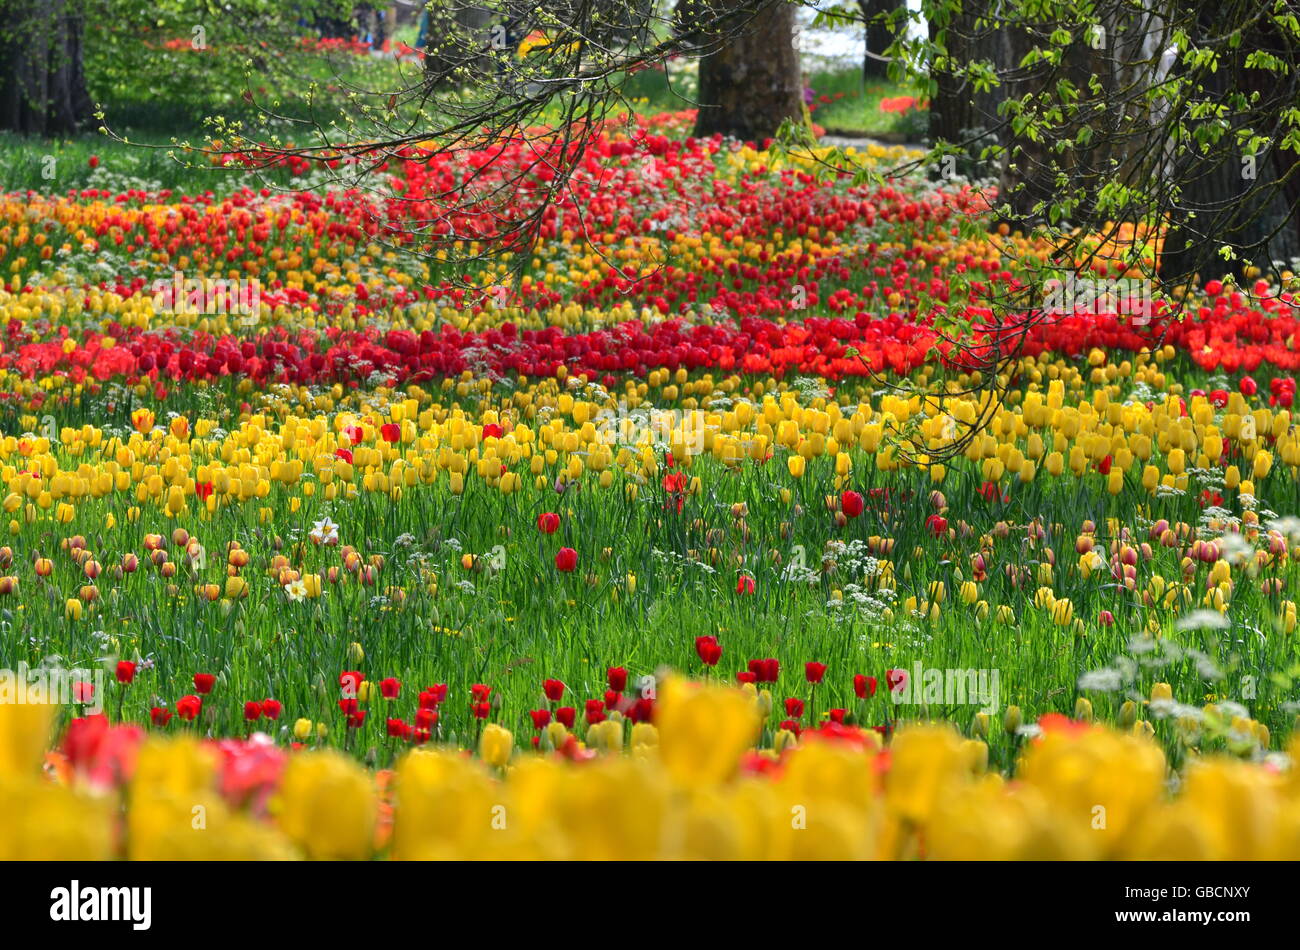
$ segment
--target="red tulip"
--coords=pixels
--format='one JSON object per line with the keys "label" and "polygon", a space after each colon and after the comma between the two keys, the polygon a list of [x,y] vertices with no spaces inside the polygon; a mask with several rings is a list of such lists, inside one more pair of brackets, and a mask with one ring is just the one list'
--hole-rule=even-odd
{"label": "red tulip", "polygon": [[348,697],[356,697],[358,693],[360,686],[364,680],[363,674],[359,671],[345,671],[340,674],[339,679],[339,683],[343,696]]}
{"label": "red tulip", "polygon": [[814,684],[821,683],[824,677],[827,668],[826,664],[810,661],[805,664],[805,675],[808,682]]}
{"label": "red tulip", "polygon": [[618,693],[622,693],[626,688],[628,676],[628,672],[625,668],[619,667],[612,667],[607,670],[607,682],[610,689]]}
{"label": "red tulip", "polygon": [[841,509],[847,518],[855,518],[861,515],[864,509],[864,500],[862,495],[855,491],[847,490],[841,494]]}
{"label": "red tulip", "polygon": [[545,512],[538,515],[537,520],[537,528],[544,534],[550,535],[556,532],[560,526],[560,516],[552,512]]}
{"label": "red tulip", "polygon": [[585,717],[588,724],[593,725],[606,720],[605,705],[602,700],[594,699],[590,699],[585,702]]}
{"label": "red tulip", "polygon": [[136,663],[124,660],[118,662],[116,669],[116,678],[118,682],[124,685],[132,683],[136,672]]}
{"label": "red tulip", "polygon": [[856,696],[860,699],[866,699],[871,698],[875,694],[877,687],[877,679],[873,676],[868,676],[861,674],[854,675],[853,685]]}
{"label": "red tulip", "polygon": [[551,721],[551,711],[544,709],[538,710],[531,710],[529,714],[535,730],[540,730],[546,727]]}
{"label": "red tulip", "polygon": [[801,718],[805,709],[805,705],[802,699],[792,697],[786,699],[784,705],[787,716],[794,718]]}
{"label": "red tulip", "polygon": [[262,713],[261,705],[258,701],[247,701],[244,705],[244,717],[246,721],[255,721],[260,718]]}
{"label": "red tulip", "polygon": [[555,715],[556,720],[569,729],[572,729],[576,720],[576,710],[572,707],[561,707],[556,709]]}
{"label": "red tulip", "polygon": [[755,580],[749,575],[741,574],[737,580],[736,591],[737,595],[748,595],[755,593]]}
{"label": "red tulip", "polygon": [[758,683],[776,683],[779,675],[779,661],[773,658],[759,659],[750,660],[748,664],[748,670],[756,675]]}
{"label": "red tulip", "polygon": [[554,679],[548,679],[543,681],[543,689],[546,699],[551,702],[559,702],[562,698],[565,688],[562,681]]}
{"label": "red tulip", "polygon": [[576,568],[578,559],[578,555],[575,549],[567,547],[562,547],[555,556],[555,565],[558,570],[565,573],[573,572]]}
{"label": "red tulip", "polygon": [[202,699],[196,695],[187,695],[176,701],[176,712],[183,719],[187,721],[191,721],[197,717],[201,711],[202,707]]}
{"label": "red tulip", "polygon": [[161,728],[166,726],[174,714],[169,710],[159,707],[152,707],[150,714],[151,721],[154,726]]}
{"label": "red tulip", "polygon": [[397,678],[389,677],[381,681],[379,685],[381,694],[385,699],[394,700],[399,698],[401,690],[401,683]]}
{"label": "red tulip", "polygon": [[213,689],[215,682],[215,674],[198,673],[193,675],[193,682],[196,692],[203,695],[209,694]]}
{"label": "red tulip", "polygon": [[387,443],[395,443],[400,441],[401,437],[401,426],[395,423],[388,423],[381,426],[380,430],[381,436]]}
{"label": "red tulip", "polygon": [[712,667],[718,663],[722,654],[722,649],[715,636],[702,636],[696,638],[695,644],[697,653],[704,664]]}
{"label": "red tulip", "polygon": [[279,701],[272,698],[262,700],[261,707],[262,716],[271,720],[277,720],[282,712],[282,705]]}
{"label": "red tulip", "polygon": [[654,699],[644,697],[636,700],[628,712],[628,717],[633,722],[647,722],[652,721],[654,708]]}

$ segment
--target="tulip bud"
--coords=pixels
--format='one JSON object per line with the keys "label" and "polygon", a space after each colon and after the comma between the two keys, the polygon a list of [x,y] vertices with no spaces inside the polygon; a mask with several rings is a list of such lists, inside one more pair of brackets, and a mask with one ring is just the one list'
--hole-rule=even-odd
{"label": "tulip bud", "polygon": [[639,722],[633,725],[631,733],[631,744],[634,749],[641,748],[657,747],[659,742],[658,729],[650,722]]}
{"label": "tulip bud", "polygon": [[989,749],[985,742],[975,739],[964,740],[963,750],[969,757],[970,768],[974,775],[983,775],[988,769]]}
{"label": "tulip bud", "polygon": [[1010,705],[1005,712],[1003,726],[1006,733],[1015,735],[1023,723],[1023,715],[1019,706],[1015,705]]}
{"label": "tulip bud", "polygon": [[1091,701],[1085,697],[1079,697],[1076,701],[1074,709],[1074,719],[1084,722],[1092,722],[1094,716],[1093,707]]}
{"label": "tulip bud", "polygon": [[1131,700],[1127,700],[1121,706],[1118,717],[1118,725],[1124,729],[1131,729],[1136,721],[1137,715],[1137,708],[1135,702]]}
{"label": "tulip bud", "polygon": [[480,756],[483,761],[498,768],[502,767],[508,762],[513,750],[513,737],[511,732],[494,723],[489,723],[484,729],[480,738],[479,749]]}
{"label": "tulip bud", "polygon": [[568,730],[563,724],[557,721],[552,721],[544,731],[544,741],[549,748],[554,749],[558,749],[562,747],[568,735]]}

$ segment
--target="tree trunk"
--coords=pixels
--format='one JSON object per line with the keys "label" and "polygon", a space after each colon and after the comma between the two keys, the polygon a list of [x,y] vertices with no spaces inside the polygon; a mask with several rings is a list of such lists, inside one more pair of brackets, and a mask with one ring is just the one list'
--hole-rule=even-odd
{"label": "tree trunk", "polygon": [[717,47],[704,55],[699,62],[699,109],[694,132],[698,137],[720,133],[758,142],[775,134],[784,121],[804,122],[806,113],[799,56],[794,46],[795,7],[784,0],[761,0],[746,4],[737,11],[734,21],[723,26],[724,35],[713,43]]}
{"label": "tree trunk", "polygon": [[522,36],[511,30],[512,21],[507,17],[494,23],[493,9],[459,1],[450,8],[434,2],[428,9],[428,35],[425,61],[426,77],[436,85],[459,85],[471,82],[481,82],[496,74],[494,60],[510,60]]}
{"label": "tree trunk", "polygon": [[90,117],[91,103],[86,89],[83,65],[83,25],[80,13],[69,0],[3,0],[5,31],[0,37],[0,129],[29,134],[52,135],[73,133]]}
{"label": "tree trunk", "polygon": [[865,50],[863,70],[864,81],[887,79],[888,62],[881,58],[894,39],[894,35],[878,17],[883,14],[889,14],[904,7],[905,0],[857,0],[865,21]]}
{"label": "tree trunk", "polygon": [[[1300,256],[1300,176],[1295,175],[1295,154],[1274,146],[1250,157],[1229,144],[1231,133],[1205,157],[1194,147],[1175,157],[1170,170],[1181,189],[1161,255],[1161,272],[1164,279],[1177,283],[1198,273],[1202,281],[1227,271],[1231,266],[1218,253],[1221,246],[1233,247],[1240,259],[1233,269],[1244,278],[1246,267],[1253,265],[1267,271],[1272,264],[1285,264]],[[1218,70],[1198,76],[1209,95],[1235,90],[1258,95],[1263,102],[1275,91],[1276,77],[1264,70],[1245,68],[1248,54],[1263,49],[1285,58],[1294,59],[1295,49],[1285,49],[1292,41],[1285,33],[1256,25],[1244,38],[1239,48],[1222,51]],[[1227,119],[1235,128],[1249,123],[1276,144],[1288,133],[1280,115],[1232,116]],[[1205,11],[1202,18],[1213,18],[1213,11]],[[1273,121],[1273,129],[1266,128],[1264,121]]]}
{"label": "tree trunk", "polygon": [[942,37],[949,59],[949,65],[932,67],[931,75],[937,86],[928,110],[929,132],[932,141],[958,144],[970,138],[979,130],[991,130],[1001,121],[997,113],[998,107],[1007,94],[1005,86],[999,86],[987,92],[975,93],[966,78],[958,73],[971,60],[989,60],[1001,71],[1006,68],[1011,56],[1010,41],[1005,30],[987,31],[977,34],[975,24],[978,17],[988,13],[989,0],[965,0],[960,9],[946,19],[938,9],[926,10],[930,42],[935,43]]}

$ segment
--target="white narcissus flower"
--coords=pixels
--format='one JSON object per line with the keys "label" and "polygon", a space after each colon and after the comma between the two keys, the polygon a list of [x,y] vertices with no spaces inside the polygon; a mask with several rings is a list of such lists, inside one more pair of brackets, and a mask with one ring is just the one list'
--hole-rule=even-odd
{"label": "white narcissus flower", "polygon": [[307,588],[304,582],[299,579],[284,585],[285,592],[291,601],[301,601],[305,599],[307,595]]}
{"label": "white narcissus flower", "polygon": [[324,517],[313,525],[308,535],[316,544],[329,546],[337,544],[339,540],[338,525],[332,522],[328,517]]}

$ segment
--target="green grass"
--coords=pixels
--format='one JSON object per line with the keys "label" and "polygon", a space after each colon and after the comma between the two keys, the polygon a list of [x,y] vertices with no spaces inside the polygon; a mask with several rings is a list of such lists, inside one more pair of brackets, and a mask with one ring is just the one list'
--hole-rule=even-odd
{"label": "green grass", "polygon": [[[215,94],[185,99],[154,99],[139,89],[119,89],[117,97],[105,104],[106,122],[114,132],[139,145],[123,143],[90,129],[76,136],[47,140],[0,132],[0,191],[34,191],[51,194],[96,187],[116,192],[132,188],[159,188],[194,193],[227,191],[245,184],[255,187],[263,182],[240,170],[210,168],[203,159],[188,162],[167,156],[172,139],[199,143],[209,141],[203,118],[221,113],[256,128],[261,117],[240,100],[228,101]],[[880,112],[879,105],[884,98],[910,94],[904,87],[886,83],[864,84],[858,71],[851,69],[813,71],[806,80],[820,96],[844,93],[843,99],[816,108],[812,119],[832,133],[902,141],[919,141],[925,112],[904,114]],[[674,66],[670,77],[659,70],[644,70],[626,78],[620,90],[634,112],[645,115],[692,108],[694,95],[693,66]],[[351,80],[375,81],[376,76],[392,76],[392,65],[360,60],[344,75]],[[288,174],[272,173],[268,178],[278,186],[292,187]],[[303,115],[302,103],[281,107],[290,115]],[[88,164],[92,155],[99,158],[100,170],[96,173]],[[328,67],[317,62],[317,71]]]}
{"label": "green grass", "polygon": [[805,79],[818,96],[843,96],[828,104],[818,104],[812,119],[831,133],[881,138],[901,142],[920,142],[925,132],[925,111],[912,109],[905,113],[881,111],[880,105],[884,99],[916,95],[915,91],[904,85],[882,80],[865,80],[860,71],[853,69],[812,71]]}

